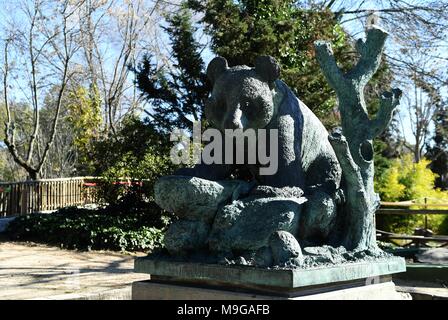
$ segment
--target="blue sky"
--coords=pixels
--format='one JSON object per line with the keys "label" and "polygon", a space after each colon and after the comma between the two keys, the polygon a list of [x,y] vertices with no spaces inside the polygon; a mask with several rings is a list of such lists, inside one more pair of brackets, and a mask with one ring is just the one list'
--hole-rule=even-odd
{"label": "blue sky", "polygon": [[[342,18],[343,26],[348,32],[356,38],[365,38],[365,18],[359,19],[355,19],[355,15],[348,14]],[[411,130],[411,120],[409,114],[408,108],[403,99],[399,109],[400,129],[402,130],[402,134],[407,141],[412,144],[416,143]],[[383,8],[379,1],[372,0],[368,1],[337,1],[334,10],[338,10],[344,7],[346,10],[363,9],[378,9]],[[388,54],[393,55],[396,50],[399,50],[397,43],[394,41],[393,30],[385,30],[391,33],[391,35],[386,44],[385,49]],[[203,55],[205,62],[208,63],[213,58],[214,54],[208,48],[204,51]],[[408,87],[403,87],[403,83],[398,86],[408,95],[410,99],[413,99],[413,91]],[[446,51],[438,50],[437,53],[448,58],[445,52]],[[421,4],[427,1],[411,1],[407,3]],[[201,34],[202,42],[206,44],[207,38]],[[396,78],[401,82],[406,82],[406,79],[400,78]],[[381,14],[379,13],[378,15],[380,19],[379,23],[381,27]],[[397,86],[397,84],[393,82],[392,86]]]}
{"label": "blue sky", "polygon": [[[342,0],[336,2],[335,10],[343,7],[350,11],[355,8],[370,9],[376,9],[381,8],[381,1],[372,0],[362,1],[346,1]],[[8,18],[12,18],[17,21],[20,21],[21,17],[19,12],[15,9],[16,5],[16,1],[12,0],[0,0],[0,18],[3,22]],[[356,35],[356,37],[364,37],[364,27],[361,21],[356,19],[344,23],[343,25],[350,34]],[[411,129],[409,116],[404,104],[402,104],[400,108],[400,113],[403,120],[404,135],[409,142],[413,143],[413,138],[410,129]],[[392,35],[386,45],[386,51],[389,53],[393,53],[397,49],[397,45],[394,41],[393,36],[393,30],[391,31]],[[206,65],[214,56],[208,47],[202,52]],[[208,40],[206,36],[200,30],[198,34],[201,43],[206,44]],[[15,95],[18,100],[24,99],[23,93],[16,90]],[[447,56],[446,50],[440,50],[436,52],[438,55]],[[350,20],[354,15],[345,15],[343,21]],[[424,4],[428,1],[410,1],[410,3]],[[409,94],[412,99],[412,94],[409,88],[402,88]],[[2,39],[4,39],[4,28],[0,32]],[[169,42],[165,35],[164,37],[165,42]],[[147,0],[151,2],[153,0]]]}

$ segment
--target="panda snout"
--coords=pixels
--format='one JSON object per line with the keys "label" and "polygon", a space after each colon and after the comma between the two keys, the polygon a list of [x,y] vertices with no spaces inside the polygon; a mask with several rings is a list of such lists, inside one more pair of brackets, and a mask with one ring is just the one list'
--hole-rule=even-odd
{"label": "panda snout", "polygon": [[230,124],[229,129],[243,129],[243,126],[240,120],[234,119]]}
{"label": "panda snout", "polygon": [[228,118],[226,122],[226,128],[229,129],[243,129],[242,117],[242,113],[240,109],[237,109],[233,114],[233,115]]}

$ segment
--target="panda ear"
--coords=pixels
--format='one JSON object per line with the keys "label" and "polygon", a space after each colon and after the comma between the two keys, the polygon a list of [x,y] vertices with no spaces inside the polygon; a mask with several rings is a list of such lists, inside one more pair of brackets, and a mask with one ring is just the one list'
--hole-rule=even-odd
{"label": "panda ear", "polygon": [[278,79],[280,75],[280,67],[276,60],[273,57],[269,56],[260,56],[256,58],[255,65],[255,70],[258,75],[265,81],[270,83]]}
{"label": "panda ear", "polygon": [[214,84],[214,83],[218,77],[228,69],[228,64],[226,59],[222,57],[215,57],[209,64],[206,71],[208,79],[209,79],[212,84]]}

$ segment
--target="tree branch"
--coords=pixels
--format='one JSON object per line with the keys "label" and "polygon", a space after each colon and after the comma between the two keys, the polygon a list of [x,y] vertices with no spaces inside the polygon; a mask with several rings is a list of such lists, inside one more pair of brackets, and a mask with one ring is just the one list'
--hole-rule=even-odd
{"label": "tree branch", "polygon": [[37,88],[36,73],[36,62],[33,47],[34,46],[33,42],[35,23],[39,8],[37,1],[35,4],[34,13],[31,20],[31,25],[29,31],[29,41],[28,45],[29,55],[31,66],[31,78],[32,76],[31,89],[32,97],[34,112],[34,128],[30,138],[29,147],[26,159],[26,163],[31,163],[32,159],[33,151],[36,140],[38,133],[40,121],[38,106]]}
{"label": "tree branch", "polygon": [[336,14],[340,14],[338,15],[347,14],[369,13],[371,12],[388,13],[414,12],[415,11],[425,11],[432,12],[430,11],[438,12],[438,10],[436,9],[431,9],[430,7],[426,6],[407,6],[409,7],[398,8],[394,8],[374,9],[367,9],[347,10],[349,11],[341,10],[334,13]]}
{"label": "tree branch", "polygon": [[387,37],[388,33],[378,26],[373,25],[372,27],[367,30],[366,40],[360,39],[356,42],[356,49],[360,55],[360,59],[355,67],[347,73],[346,77],[349,79],[359,83],[361,87],[367,83],[375,73],[380,65],[384,44]]}
{"label": "tree branch", "polygon": [[393,114],[397,106],[399,105],[402,92],[401,90],[396,88],[391,91],[385,92],[381,95],[380,100],[380,107],[375,119],[371,120],[369,128],[371,129],[370,135],[371,140],[376,137],[382,133],[388,126],[391,120],[392,120]]}
{"label": "tree branch", "polygon": [[58,92],[57,100],[56,109],[51,129],[50,137],[45,146],[42,156],[39,163],[37,167],[37,172],[40,172],[45,162],[55,137],[62,103],[62,101],[67,83],[67,77],[70,59],[72,55],[70,55],[69,48],[68,38],[67,23],[67,17],[64,9],[63,16],[63,37],[64,51],[65,57],[64,62],[63,73],[61,81],[61,85]]}
{"label": "tree branch", "polygon": [[358,166],[353,159],[346,139],[339,130],[335,130],[329,136],[329,140],[333,148],[340,163],[344,177],[349,185],[353,187],[358,190],[363,190],[364,188],[363,180]]}
{"label": "tree branch", "polygon": [[344,236],[343,243],[346,248],[353,250],[363,250],[369,247],[372,235],[369,231],[371,227],[369,211],[371,212],[368,201],[369,201],[360,169],[353,159],[350,152],[346,138],[341,134],[340,130],[336,130],[329,136],[329,140],[335,152],[342,169],[343,176],[346,182],[346,186],[345,191],[347,192],[346,197],[347,200],[345,208],[346,213],[345,218],[345,223],[350,227]]}
{"label": "tree branch", "polygon": [[329,140],[335,152],[342,169],[343,177],[345,181],[346,202],[344,212],[346,213],[345,224],[349,227],[343,243],[346,248],[351,249],[362,250],[376,247],[373,215],[378,203],[378,197],[374,190],[373,177],[373,149],[370,134],[382,131],[389,122],[398,101],[401,91],[397,90],[382,96],[380,111],[375,121],[376,126],[372,129],[363,93],[365,86],[375,73],[380,65],[384,45],[388,33],[374,25],[366,31],[366,40],[359,39],[355,45],[360,57],[355,67],[345,74],[338,68],[329,44],[322,42],[316,42],[315,45],[317,58],[327,79],[338,95],[339,108],[341,115],[342,131],[335,131],[329,136]]}
{"label": "tree branch", "polygon": [[342,72],[338,66],[335,59],[331,46],[328,42],[322,41],[315,41],[315,47],[316,57],[318,61],[325,76],[334,90],[338,92],[342,87],[343,83],[347,81],[346,80]]}
{"label": "tree branch", "polygon": [[9,46],[11,39],[7,39],[5,44],[4,59],[4,71],[3,80],[4,102],[7,116],[7,120],[5,123],[5,137],[4,141],[15,162],[21,166],[29,173],[36,172],[36,169],[34,168],[19,155],[17,148],[15,144],[15,127],[12,121],[11,111],[9,103],[8,94],[8,86],[9,64],[9,59],[8,54]]}

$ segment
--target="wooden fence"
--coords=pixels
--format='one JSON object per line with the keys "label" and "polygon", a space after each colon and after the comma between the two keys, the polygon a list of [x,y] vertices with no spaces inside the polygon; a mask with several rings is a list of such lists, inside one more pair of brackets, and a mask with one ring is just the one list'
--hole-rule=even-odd
{"label": "wooden fence", "polygon": [[397,240],[409,240],[412,241],[405,245],[406,246],[415,244],[416,246],[424,245],[429,241],[442,243],[442,247],[448,245],[448,236],[444,235],[435,235],[429,234],[427,216],[429,214],[441,214],[448,215],[448,204],[442,204],[438,203],[436,204],[428,203],[428,199],[424,197],[424,203],[419,203],[415,200],[399,202],[382,202],[380,209],[377,210],[376,215],[411,215],[420,214],[425,216],[425,224],[423,232],[428,234],[419,235],[415,234],[414,235],[398,234],[377,230],[377,239],[380,240],[390,241]]}
{"label": "wooden fence", "polygon": [[45,179],[32,181],[16,182],[8,182],[0,183],[0,217],[15,216],[38,212],[52,211],[62,207],[89,204],[94,202],[93,186],[95,186],[97,178],[93,177],[73,177],[75,178]]}

